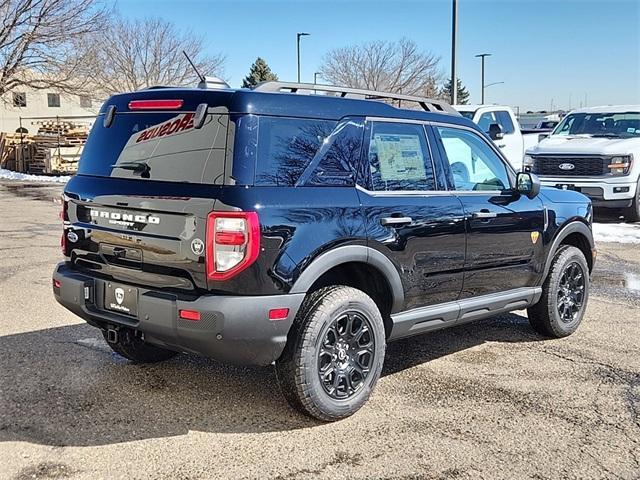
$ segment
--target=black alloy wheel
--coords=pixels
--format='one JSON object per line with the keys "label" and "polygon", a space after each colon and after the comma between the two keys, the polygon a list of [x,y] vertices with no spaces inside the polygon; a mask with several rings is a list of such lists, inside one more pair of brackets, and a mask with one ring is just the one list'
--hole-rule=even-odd
{"label": "black alloy wheel", "polygon": [[566,266],[560,280],[558,292],[557,307],[560,318],[564,323],[571,323],[575,321],[581,310],[584,303],[585,285],[585,274],[580,264],[576,262],[572,262]]}
{"label": "black alloy wheel", "polygon": [[326,393],[334,399],[342,400],[353,396],[363,385],[371,369],[375,353],[375,340],[373,336],[371,323],[363,313],[358,311],[349,311],[339,315],[326,327],[318,353],[318,374],[322,385]]}

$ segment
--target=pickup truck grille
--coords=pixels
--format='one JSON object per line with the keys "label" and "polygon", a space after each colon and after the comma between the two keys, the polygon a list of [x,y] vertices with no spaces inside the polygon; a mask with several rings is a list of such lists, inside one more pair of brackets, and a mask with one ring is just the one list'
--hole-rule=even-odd
{"label": "pickup truck grille", "polygon": [[[609,158],[603,157],[584,156],[558,157],[536,156],[533,163],[532,172],[539,175],[556,176],[602,176],[608,173]],[[575,167],[572,169],[564,169],[559,167],[565,164],[570,164]]]}

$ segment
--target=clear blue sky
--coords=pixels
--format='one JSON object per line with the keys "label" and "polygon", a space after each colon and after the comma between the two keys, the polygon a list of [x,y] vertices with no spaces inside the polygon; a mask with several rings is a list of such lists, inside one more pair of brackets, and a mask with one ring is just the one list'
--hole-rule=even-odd
{"label": "clear blue sky", "polygon": [[[493,54],[486,62],[486,83],[502,81],[506,83],[486,88],[486,102],[507,104],[525,109],[549,109],[552,101],[555,108],[578,107],[586,98],[589,105],[629,103],[640,103],[640,0],[501,0],[458,0],[459,33],[458,38],[458,75],[470,91],[472,104],[480,101],[480,63],[474,54],[488,52]],[[125,17],[138,18],[157,16],[173,22],[180,28],[189,29],[204,36],[207,50],[227,55],[225,74],[232,86],[239,86],[255,57],[262,56],[282,80],[296,80],[295,32],[311,32],[311,36],[302,39],[302,81],[312,81],[324,53],[333,48],[374,40],[396,40],[404,36],[417,42],[420,47],[441,57],[441,68],[448,77],[450,72],[451,34],[451,0],[384,1],[380,0],[356,1],[261,1],[119,0],[116,7]]]}

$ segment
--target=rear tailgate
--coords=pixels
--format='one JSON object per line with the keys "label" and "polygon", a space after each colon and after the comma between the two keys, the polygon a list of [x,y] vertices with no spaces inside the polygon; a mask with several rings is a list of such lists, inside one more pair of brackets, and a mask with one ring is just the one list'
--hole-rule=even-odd
{"label": "rear tailgate", "polygon": [[[158,90],[118,96],[107,101],[92,130],[80,161],[78,175],[70,181],[65,190],[66,200],[66,254],[77,268],[90,270],[109,279],[142,286],[186,290],[207,289],[205,261],[205,233],[207,216],[214,208],[216,194],[224,182],[227,153],[228,113],[223,105],[210,105],[204,125],[200,128],[194,127],[195,101],[181,101],[182,93],[178,90]],[[152,109],[130,109],[131,101],[167,98],[181,100],[173,103],[151,104]],[[110,105],[115,105],[116,112],[112,123],[105,121]],[[170,105],[170,109],[156,107]]]}

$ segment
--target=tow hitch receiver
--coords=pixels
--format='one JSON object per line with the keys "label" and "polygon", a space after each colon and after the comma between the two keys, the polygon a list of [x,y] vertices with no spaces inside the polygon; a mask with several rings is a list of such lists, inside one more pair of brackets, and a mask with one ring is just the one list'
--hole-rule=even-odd
{"label": "tow hitch receiver", "polygon": [[114,344],[118,342],[118,332],[116,329],[112,328],[108,328],[107,331],[107,341]]}

